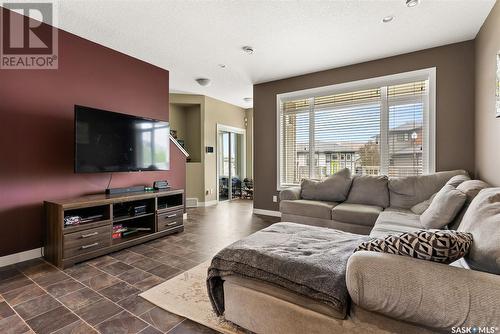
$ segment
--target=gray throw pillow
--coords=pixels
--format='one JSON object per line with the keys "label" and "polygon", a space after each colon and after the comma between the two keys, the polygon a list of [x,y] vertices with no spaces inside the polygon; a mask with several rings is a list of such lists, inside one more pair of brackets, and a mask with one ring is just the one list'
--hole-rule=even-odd
{"label": "gray throw pillow", "polygon": [[500,188],[488,188],[480,191],[473,200],[464,216],[460,225],[458,231],[471,233],[474,237],[474,241],[469,254],[466,258],[467,262],[471,268],[496,274],[500,274]]}
{"label": "gray throw pillow", "polygon": [[351,185],[352,180],[349,169],[345,168],[321,181],[317,180],[305,179],[301,181],[301,198],[303,199],[337,202],[345,201]]}
{"label": "gray throw pillow", "polygon": [[453,176],[450,180],[447,181],[446,185],[451,185],[456,188],[462,183],[470,180],[470,177],[467,175],[455,175],[457,176]]}
{"label": "gray throw pillow", "polygon": [[469,206],[472,201],[478,194],[481,190],[490,187],[486,182],[479,180],[469,180],[460,184],[457,188],[459,190],[466,194],[466,199],[465,203],[462,208],[453,221],[453,222],[448,225],[448,228],[456,230],[460,224]]}
{"label": "gray throw pillow", "polygon": [[418,231],[390,235],[384,238],[374,239],[361,243],[355,251],[372,251],[392,254],[411,257],[419,259],[448,264],[453,262],[461,258],[467,254],[472,243],[473,237],[471,233],[467,233],[447,230],[420,230]]}
{"label": "gray throw pillow", "polygon": [[445,185],[436,195],[432,201],[428,209],[424,211],[420,217],[420,221],[423,227],[429,229],[441,229],[452,221],[461,209],[466,199],[466,195],[462,192],[451,185]]}
{"label": "gray throw pillow", "polygon": [[411,209],[412,212],[418,215],[420,215],[427,210],[430,205],[437,194],[438,193],[435,193],[428,199],[413,206]]}
{"label": "gray throw pillow", "polygon": [[372,205],[387,208],[389,205],[388,177],[384,175],[379,176],[363,175],[358,175],[353,178],[352,183],[346,203]]}

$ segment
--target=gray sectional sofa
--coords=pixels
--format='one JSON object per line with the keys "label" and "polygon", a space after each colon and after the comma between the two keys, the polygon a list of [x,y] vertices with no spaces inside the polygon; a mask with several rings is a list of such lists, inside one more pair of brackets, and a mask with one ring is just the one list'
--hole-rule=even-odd
{"label": "gray sectional sofa", "polygon": [[[311,298],[259,280],[236,276],[228,276],[224,283],[224,296],[226,307],[225,318],[255,333],[422,333],[464,333],[477,325],[478,332],[489,333],[497,332],[500,325],[500,188],[488,188],[487,184],[478,180],[470,180],[465,171],[458,170],[415,177],[392,179],[384,177],[354,177],[344,200],[340,202],[328,197],[328,192],[318,184],[305,184],[305,189],[295,188],[282,191],[280,195],[282,220],[337,229],[378,238],[398,233],[423,229],[420,216],[432,203],[432,196],[448,183],[460,189],[466,196],[465,203],[454,219],[446,228],[469,232],[473,235],[472,247],[465,258],[448,265],[391,254],[363,251],[358,251],[351,256],[347,264],[346,283],[352,302],[346,320],[328,307]],[[311,190],[319,190],[320,196],[316,200]]]}
{"label": "gray sectional sofa", "polygon": [[[354,176],[347,191],[346,200],[342,202],[329,200],[329,194],[325,192],[317,196],[309,190],[307,194],[299,187],[288,188],[280,192],[280,203],[281,221],[294,222],[310,225],[333,228],[357,234],[370,234],[374,229],[373,236],[380,236],[386,231],[405,232],[412,227],[418,227],[419,216],[410,209],[415,206],[427,200],[438,191],[454,176],[461,175],[468,179],[466,170],[455,170],[420,176],[390,179],[385,176]],[[333,190],[331,196],[333,200],[337,196]]]}

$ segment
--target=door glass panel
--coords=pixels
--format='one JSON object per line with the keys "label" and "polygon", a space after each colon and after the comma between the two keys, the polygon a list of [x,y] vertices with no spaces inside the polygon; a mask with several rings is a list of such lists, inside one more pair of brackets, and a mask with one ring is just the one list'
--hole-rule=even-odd
{"label": "door glass panel", "polygon": [[229,193],[230,163],[230,132],[220,132],[218,137],[219,145],[219,153],[218,151],[219,161],[218,165],[219,167],[219,201],[229,200]]}

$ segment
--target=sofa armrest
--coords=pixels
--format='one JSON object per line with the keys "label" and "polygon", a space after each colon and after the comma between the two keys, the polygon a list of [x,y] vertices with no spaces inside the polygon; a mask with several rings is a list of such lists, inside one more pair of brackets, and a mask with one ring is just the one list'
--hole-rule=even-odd
{"label": "sofa armrest", "polygon": [[500,276],[492,274],[401,256],[376,252],[360,251],[352,255],[348,262],[346,276],[347,287],[353,302],[364,309],[382,314],[390,317],[436,329],[450,331],[452,327],[475,326],[500,327]]}
{"label": "sofa armrest", "polygon": [[300,198],[301,188],[299,187],[292,187],[290,188],[285,189],[281,191],[280,190],[279,197],[280,201],[283,200],[299,200]]}

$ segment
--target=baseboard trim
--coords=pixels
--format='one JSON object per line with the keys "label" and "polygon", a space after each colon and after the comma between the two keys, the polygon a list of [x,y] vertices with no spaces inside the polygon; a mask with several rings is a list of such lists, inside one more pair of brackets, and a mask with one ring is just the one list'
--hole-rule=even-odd
{"label": "baseboard trim", "polygon": [[258,209],[254,208],[253,211],[254,214],[256,214],[270,216],[277,217],[281,217],[281,213],[280,211],[266,210],[262,209]]}
{"label": "baseboard trim", "polygon": [[0,267],[2,267],[29,260],[41,257],[41,254],[42,248],[36,248],[38,249],[34,249],[0,257]]}
{"label": "baseboard trim", "polygon": [[199,206],[199,202],[198,198],[186,198],[186,207],[190,208],[197,207]]}
{"label": "baseboard trim", "polygon": [[198,207],[206,207],[216,205],[218,204],[218,201],[217,200],[213,200],[213,201],[202,202],[198,202]]}

